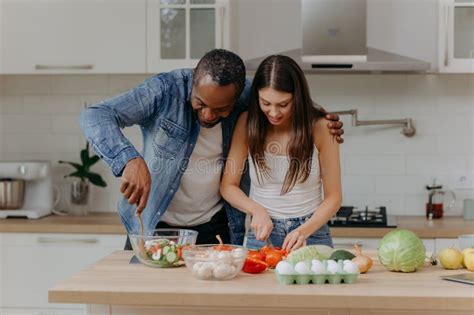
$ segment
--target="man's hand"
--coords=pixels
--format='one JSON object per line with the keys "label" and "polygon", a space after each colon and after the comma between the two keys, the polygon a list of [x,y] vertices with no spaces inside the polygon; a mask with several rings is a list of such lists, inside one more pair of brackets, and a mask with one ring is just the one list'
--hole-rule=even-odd
{"label": "man's hand", "polygon": [[336,140],[340,144],[344,142],[344,140],[342,137],[343,133],[344,134],[343,124],[344,123],[339,120],[340,119],[338,115],[336,114],[327,114],[325,118],[331,121],[328,123],[328,127],[330,130],[331,134],[335,136]]}
{"label": "man's hand", "polygon": [[147,166],[143,158],[136,158],[129,161],[126,165],[122,175],[122,183],[120,189],[120,191],[128,201],[131,204],[136,204],[137,206],[136,212],[141,213],[146,206],[150,190],[151,183],[151,179],[149,171]]}
{"label": "man's hand", "polygon": [[259,210],[252,216],[251,227],[254,233],[257,240],[265,241],[270,235],[273,229],[273,223],[271,219],[266,210],[262,208],[262,209]]}

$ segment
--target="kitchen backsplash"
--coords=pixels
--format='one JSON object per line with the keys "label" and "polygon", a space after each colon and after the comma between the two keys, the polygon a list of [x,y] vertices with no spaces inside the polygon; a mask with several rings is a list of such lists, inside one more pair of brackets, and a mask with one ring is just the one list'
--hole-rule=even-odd
{"label": "kitchen backsplash", "polygon": [[[423,187],[435,178],[447,188],[455,190],[458,198],[453,214],[461,214],[462,199],[474,196],[474,75],[422,75],[410,74],[388,75],[373,75],[351,74],[347,75],[318,75],[308,76],[313,98],[330,111],[349,109],[359,109],[359,119],[374,119],[413,118],[418,133],[411,139],[400,134],[401,128],[388,126],[352,127],[348,116],[341,117],[345,124],[345,143],[341,146],[342,156],[344,205],[369,206],[387,205],[389,214],[408,215],[423,215],[427,194]],[[56,183],[62,187],[63,194],[67,193],[67,180],[62,177],[71,170],[57,163],[58,160],[79,160],[79,151],[86,144],[78,126],[78,116],[85,103],[94,103],[122,92],[141,82],[146,76],[117,75],[59,76],[0,76],[0,160],[28,160],[32,159],[51,160],[54,166]],[[115,211],[118,198],[119,179],[114,178],[103,162],[92,169],[101,173],[108,184],[106,189],[93,187],[91,211],[100,212]],[[124,132],[141,149],[141,136],[138,128],[130,128]],[[459,178],[467,175],[467,184],[459,185]]]}

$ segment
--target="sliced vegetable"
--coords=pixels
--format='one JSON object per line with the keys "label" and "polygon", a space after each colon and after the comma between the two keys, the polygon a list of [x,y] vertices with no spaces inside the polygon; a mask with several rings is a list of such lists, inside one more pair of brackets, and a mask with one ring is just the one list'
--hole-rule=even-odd
{"label": "sliced vegetable", "polygon": [[247,256],[255,259],[265,261],[265,254],[261,252],[254,250],[248,250]]}
{"label": "sliced vegetable", "polygon": [[283,255],[281,251],[275,250],[271,250],[273,251],[268,251],[266,257],[265,256],[265,261],[268,265],[271,268],[275,268],[278,263],[283,259]]}
{"label": "sliced vegetable", "polygon": [[266,270],[268,266],[266,262],[259,260],[253,258],[247,257],[244,264],[242,271],[249,273],[255,274],[260,273]]}

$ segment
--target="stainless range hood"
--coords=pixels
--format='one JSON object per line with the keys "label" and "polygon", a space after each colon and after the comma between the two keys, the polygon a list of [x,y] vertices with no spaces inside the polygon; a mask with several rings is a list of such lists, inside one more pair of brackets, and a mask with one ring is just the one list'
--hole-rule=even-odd
{"label": "stainless range hood", "polygon": [[[334,72],[423,72],[430,69],[430,63],[367,46],[367,0],[302,0],[302,23],[303,29],[302,40],[302,49],[280,52],[291,57],[298,62],[305,73]],[[259,58],[246,61],[249,70],[255,69],[264,58]]]}

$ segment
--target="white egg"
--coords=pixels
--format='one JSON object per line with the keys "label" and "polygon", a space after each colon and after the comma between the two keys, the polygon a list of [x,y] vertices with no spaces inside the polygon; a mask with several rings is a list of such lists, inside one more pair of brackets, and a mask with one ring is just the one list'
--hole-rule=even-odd
{"label": "white egg", "polygon": [[325,274],[326,272],[326,270],[322,264],[313,264],[311,268],[311,271],[316,274]]}
{"label": "white egg", "polygon": [[296,272],[296,273],[301,274],[308,274],[310,273],[310,269],[307,263],[305,262],[298,262],[295,266],[294,268]]}
{"label": "white egg", "polygon": [[337,264],[328,264],[327,269],[328,273],[333,274],[340,273],[342,270],[340,266],[336,263]]}
{"label": "white egg", "polygon": [[311,266],[323,266],[322,262],[320,260],[314,259],[312,260],[311,261]]}
{"label": "white egg", "polygon": [[347,260],[347,259],[343,261],[343,264],[346,265],[348,263],[352,263],[352,261],[351,260]]}
{"label": "white egg", "polygon": [[295,270],[291,264],[286,261],[280,261],[276,266],[276,271],[280,274],[285,275],[292,274],[296,271]]}
{"label": "white egg", "polygon": [[359,269],[357,265],[354,263],[352,262],[348,262],[350,263],[345,264],[343,268],[344,271],[348,273],[354,274],[358,274],[359,273]]}
{"label": "white egg", "polygon": [[334,260],[327,260],[327,264],[328,266],[331,265],[337,265],[338,263]]}

